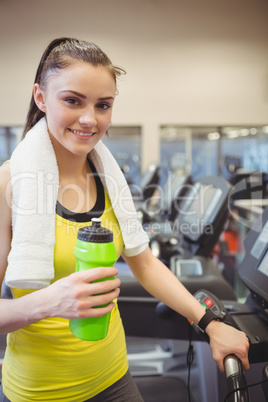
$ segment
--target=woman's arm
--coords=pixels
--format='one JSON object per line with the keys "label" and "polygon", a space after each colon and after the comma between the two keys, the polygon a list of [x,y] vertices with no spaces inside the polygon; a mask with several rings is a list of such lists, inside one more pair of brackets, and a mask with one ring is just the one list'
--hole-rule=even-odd
{"label": "woman's arm", "polygon": [[[197,324],[205,313],[205,309],[182,284],[174,274],[159,260],[153,256],[149,247],[145,251],[134,257],[128,257],[124,256],[124,259],[131,269],[137,279],[148,292],[174,310],[185,317],[193,321]],[[210,338],[210,345],[212,349],[214,359],[217,363],[220,371],[224,371],[223,364],[223,360],[226,355],[233,353],[237,355],[241,360],[245,369],[249,369],[248,354],[249,343],[244,333],[222,323],[217,321],[213,321],[207,326],[206,331]]]}
{"label": "woman's arm", "polygon": [[[103,315],[111,311],[114,305],[111,301],[118,297],[119,293],[120,279],[116,279],[95,283],[90,283],[98,279],[114,276],[119,272],[112,266],[111,268],[98,268],[73,274],[65,278],[62,278],[46,288],[31,293],[17,299],[0,299],[0,333],[8,333],[16,330],[48,317],[77,318],[83,318]],[[4,278],[7,266],[7,258],[10,250],[12,233],[11,224],[11,197],[9,163],[0,167],[0,237],[1,241],[0,252],[0,289]],[[110,303],[107,307],[95,308],[95,306],[101,305]],[[96,294],[109,292],[109,293],[101,295]]]}
{"label": "woman's arm", "polygon": [[[102,316],[112,311],[114,304],[112,301],[118,297],[119,293],[120,279],[115,279],[94,283],[90,283],[102,278],[114,276],[119,272],[114,267],[104,268],[100,267],[86,271],[74,273],[55,282],[46,288],[38,290],[16,299],[0,299],[0,333],[5,333],[12,332],[48,317],[59,317],[68,319],[75,318],[82,318]],[[105,305],[109,305],[99,308],[94,306]]]}
{"label": "woman's arm", "polygon": [[11,201],[11,191],[10,182],[9,163],[1,166],[0,169],[0,237],[1,241],[0,254],[0,295],[1,293],[1,286],[4,278],[7,265],[7,257],[9,253],[10,249],[11,241],[11,207],[10,209]]}

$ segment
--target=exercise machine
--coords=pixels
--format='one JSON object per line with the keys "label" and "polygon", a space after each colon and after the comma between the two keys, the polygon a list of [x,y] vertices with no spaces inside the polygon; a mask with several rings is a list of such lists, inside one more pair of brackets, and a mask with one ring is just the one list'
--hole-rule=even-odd
{"label": "exercise machine", "polygon": [[169,171],[166,180],[162,186],[158,186],[156,190],[151,197],[144,201],[139,210],[142,216],[141,222],[150,228],[150,224],[156,222],[162,222],[166,220],[172,222],[176,217],[178,213],[180,203],[182,198],[187,192],[189,190],[192,183],[191,176],[189,175],[184,175],[175,171]]}
{"label": "exercise machine", "polygon": [[[219,289],[214,287],[214,281],[205,286],[199,275],[189,275],[187,284],[187,274],[179,278],[190,290],[194,294],[202,289],[214,295],[213,297],[221,300],[225,313],[222,319],[228,320],[229,325],[233,325],[247,334],[250,343],[249,358],[251,369],[245,374],[246,378],[261,368],[263,372],[263,379],[267,379],[268,368],[266,363],[268,359],[268,207],[251,228],[245,240],[245,256],[238,268],[238,275],[250,292],[245,303],[240,303],[235,299],[230,299],[224,295],[215,294]],[[127,281],[127,287],[122,276],[121,294],[119,300],[119,306],[127,336],[146,337],[165,339],[178,339],[186,341],[189,337],[189,325],[186,319],[180,316],[152,297],[142,291],[133,278]],[[232,388],[243,376],[236,358],[227,359],[226,371],[227,379]],[[222,383],[222,379],[219,374],[216,379],[208,378],[209,387],[215,386],[218,391],[217,399],[207,399],[206,402],[221,402],[228,391],[225,377],[225,384]],[[159,389],[163,377],[163,387],[168,387],[168,377],[160,376],[156,377],[147,376],[145,381],[142,377],[141,383],[146,382],[153,393],[155,383]],[[252,402],[267,402],[268,398],[267,381],[260,392],[260,386],[254,390],[255,399],[251,398]],[[185,396],[186,388],[178,380],[176,390],[172,389],[177,393],[175,401],[187,401],[187,399],[179,399],[181,394]],[[194,341],[204,341],[199,333],[194,331],[192,337]],[[238,393],[234,401],[239,402],[243,401],[242,394]],[[159,391],[153,397],[155,402],[164,400],[158,399]],[[138,377],[136,378],[138,386],[140,381]],[[209,367],[205,368],[209,373]]]}
{"label": "exercise machine", "polygon": [[139,184],[130,185],[130,191],[131,191],[137,211],[145,201],[152,196],[155,191],[160,179],[160,166],[155,163],[150,163],[144,172],[141,176]]}
{"label": "exercise machine", "polygon": [[[241,361],[234,355],[229,355],[224,358],[225,373],[227,382],[228,392],[226,399],[229,402],[250,402],[250,399],[247,382]],[[201,289],[194,295],[199,302],[207,309],[211,311],[221,321],[238,329],[241,329],[237,322],[221,301],[210,292]],[[268,382],[266,384],[265,379],[268,381],[267,373],[268,364],[264,367],[263,375],[264,379],[263,386],[263,391],[268,399]],[[209,343],[209,337],[203,330],[196,325],[192,324],[196,332]],[[263,360],[263,358],[255,352],[251,350],[251,353],[254,357],[250,360],[258,361]],[[262,352],[264,353],[264,360],[267,353],[265,342],[267,343],[268,337],[262,346]],[[250,344],[252,345],[252,339],[249,337]],[[241,313],[241,308],[239,310]]]}
{"label": "exercise machine", "polygon": [[231,187],[229,183],[223,178],[214,176],[208,176],[200,178],[188,187],[186,194],[180,196],[181,202],[176,201],[177,205],[177,212],[176,216],[172,221],[165,219],[160,223],[152,223],[147,230],[150,235],[150,246],[154,255],[162,260],[168,266],[173,263],[170,259],[174,256],[179,259],[183,258],[188,259],[193,256],[210,257],[214,247],[218,240],[228,216],[228,198]]}

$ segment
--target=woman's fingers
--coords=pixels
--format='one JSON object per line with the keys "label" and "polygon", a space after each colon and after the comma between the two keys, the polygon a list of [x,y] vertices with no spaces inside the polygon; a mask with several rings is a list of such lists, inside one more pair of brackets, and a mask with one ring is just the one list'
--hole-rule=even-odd
{"label": "woman's fingers", "polygon": [[85,298],[77,302],[77,318],[86,318],[90,315],[91,317],[95,316],[101,316],[109,312],[113,309],[114,305],[113,301],[118,297],[120,292],[119,289],[116,289],[106,294],[91,296]]}
{"label": "woman's fingers", "polygon": [[97,268],[97,272],[92,275],[86,275],[86,272],[81,272],[70,275],[70,279],[73,283],[72,289],[75,293],[75,297],[79,298],[86,297],[92,295],[96,295],[109,292],[120,287],[121,281],[110,274],[107,276],[103,276],[103,273],[101,269]]}
{"label": "woman's fingers", "polygon": [[96,295],[104,293],[108,293],[115,289],[119,288],[121,283],[119,279],[113,279],[109,280],[87,284],[88,283],[82,285],[80,292],[80,296]]}
{"label": "woman's fingers", "polygon": [[82,281],[89,282],[93,282],[97,280],[106,279],[104,278],[114,277],[118,274],[118,270],[116,268],[112,267],[97,267],[99,268],[95,268],[87,270],[74,273],[70,276],[72,276],[76,277]]}
{"label": "woman's fingers", "polygon": [[218,366],[220,371],[223,372],[224,368],[223,361],[226,356],[230,354],[235,354],[241,361],[245,369],[249,368],[248,354],[249,344],[248,339],[244,333],[232,327],[221,322],[213,321],[208,326],[208,334],[210,338],[210,345],[213,353],[213,357],[216,362]]}
{"label": "woman's fingers", "polygon": [[239,359],[240,359],[243,366],[245,370],[248,370],[250,367],[248,356],[249,345],[249,341],[247,337],[245,335],[245,339],[244,342],[241,342],[241,353],[239,350],[236,354]]}
{"label": "woman's fingers", "polygon": [[119,293],[120,280],[114,276],[119,272],[113,267],[101,267],[88,270],[88,271],[77,272],[70,275],[55,282],[45,290],[50,293],[48,307],[50,311],[49,316],[59,316],[63,318],[84,318],[104,315],[112,310],[113,306],[112,301],[118,297]]}

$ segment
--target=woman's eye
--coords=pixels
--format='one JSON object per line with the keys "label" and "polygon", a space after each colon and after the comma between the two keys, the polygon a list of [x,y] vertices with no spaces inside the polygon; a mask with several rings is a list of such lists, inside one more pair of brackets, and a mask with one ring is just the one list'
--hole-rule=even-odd
{"label": "woman's eye", "polygon": [[105,110],[109,109],[111,106],[110,104],[106,103],[99,103],[98,106],[98,108]]}
{"label": "woman's eye", "polygon": [[68,104],[74,105],[78,104],[78,100],[73,98],[67,98],[66,101]]}

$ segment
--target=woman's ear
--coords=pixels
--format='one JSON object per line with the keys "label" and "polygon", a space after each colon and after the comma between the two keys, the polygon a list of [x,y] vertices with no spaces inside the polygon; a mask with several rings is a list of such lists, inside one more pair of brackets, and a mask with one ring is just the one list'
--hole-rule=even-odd
{"label": "woman's ear", "polygon": [[44,93],[40,88],[39,84],[34,84],[33,93],[35,102],[37,106],[42,112],[46,113],[46,108],[45,104]]}

